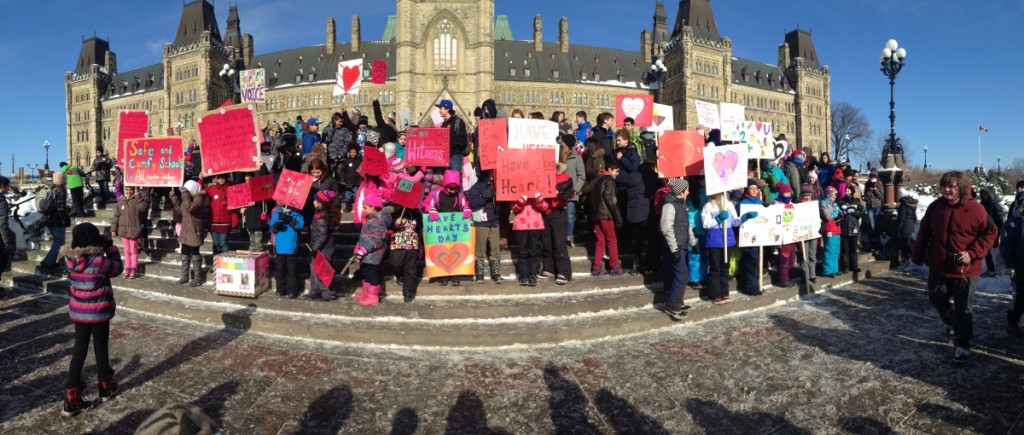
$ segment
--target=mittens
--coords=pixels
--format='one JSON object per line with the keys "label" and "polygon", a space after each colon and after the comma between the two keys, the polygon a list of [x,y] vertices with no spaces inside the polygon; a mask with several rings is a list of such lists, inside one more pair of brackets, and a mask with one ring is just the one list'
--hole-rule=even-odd
{"label": "mittens", "polygon": [[716,215],[715,217],[716,221],[720,224],[724,222],[729,219],[729,212],[727,211],[723,211]]}
{"label": "mittens", "polygon": [[431,222],[435,222],[439,220],[439,213],[436,211],[430,211],[428,217]]}
{"label": "mittens", "polygon": [[745,213],[741,217],[741,221],[745,222],[750,219],[756,218],[758,216],[758,212],[754,211],[753,211]]}
{"label": "mittens", "polygon": [[472,212],[469,210],[464,210],[462,214],[464,219],[471,219],[472,215]]}

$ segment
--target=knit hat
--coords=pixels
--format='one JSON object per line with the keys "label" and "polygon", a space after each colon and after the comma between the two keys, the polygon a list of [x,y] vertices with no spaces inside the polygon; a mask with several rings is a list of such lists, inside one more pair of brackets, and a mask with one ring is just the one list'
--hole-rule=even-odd
{"label": "knit hat", "polygon": [[792,190],[791,186],[783,182],[778,182],[776,185],[776,190],[778,191],[779,195],[782,195],[786,193],[792,194]]}
{"label": "knit hat", "polygon": [[75,226],[72,230],[71,248],[97,247],[101,247],[106,244],[97,227],[91,223],[87,222],[83,222]]}
{"label": "knit hat", "polygon": [[835,187],[829,186],[827,187],[826,187],[824,192],[825,196],[826,197],[835,196],[839,193],[838,192]]}
{"label": "knit hat", "polygon": [[810,183],[805,183],[801,185],[801,197],[813,197],[813,189]]}
{"label": "knit hat", "polygon": [[392,159],[391,166],[391,172],[404,172],[407,166],[405,160],[396,157]]}
{"label": "knit hat", "polygon": [[383,207],[383,200],[381,192],[378,190],[371,190],[366,192],[363,202],[364,205],[368,205],[379,209]]}
{"label": "knit hat", "polygon": [[670,178],[667,183],[670,189],[671,195],[678,195],[683,192],[687,190],[688,186],[688,182],[682,178]]}
{"label": "knit hat", "polygon": [[66,176],[63,172],[54,172],[52,175],[52,181],[54,185],[64,185]]}
{"label": "knit hat", "polygon": [[809,179],[812,178],[816,180],[818,179],[818,175],[817,173],[813,171],[809,171],[808,173],[808,177]]}
{"label": "knit hat", "polygon": [[805,160],[802,154],[795,154],[800,151],[798,149],[791,158],[791,160],[795,163],[799,165],[803,165]]}
{"label": "knit hat", "polygon": [[368,125],[368,117],[366,116],[361,116],[358,118],[358,122],[357,125]]}
{"label": "knit hat", "polygon": [[869,178],[873,178],[877,179],[878,177],[878,171],[875,169],[871,169],[869,173]]}
{"label": "knit hat", "polygon": [[561,136],[561,140],[563,144],[571,148],[575,146],[577,141],[575,136],[572,134],[564,134]]}
{"label": "knit hat", "polygon": [[184,183],[183,187],[187,190],[194,195],[200,191],[201,187],[199,183],[194,180],[189,180]]}
{"label": "knit hat", "polygon": [[760,187],[760,183],[758,179],[754,178],[748,178],[746,187],[748,188],[751,186],[756,186]]}
{"label": "knit hat", "polygon": [[323,205],[330,205],[335,197],[335,193],[332,191],[318,191],[314,198],[315,200]]}

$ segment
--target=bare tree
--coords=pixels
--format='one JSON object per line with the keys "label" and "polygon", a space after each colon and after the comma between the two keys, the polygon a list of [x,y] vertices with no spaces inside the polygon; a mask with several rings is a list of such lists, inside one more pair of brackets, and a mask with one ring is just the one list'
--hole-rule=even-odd
{"label": "bare tree", "polygon": [[860,109],[847,102],[837,102],[832,104],[831,111],[831,135],[834,157],[837,161],[839,156],[857,156],[865,160],[870,160],[872,131],[866,117]]}
{"label": "bare tree", "polygon": [[[882,159],[886,144],[889,138],[888,130],[875,133],[875,145],[872,147],[868,147],[868,154],[865,160],[868,161],[871,167],[879,167]],[[904,160],[907,167],[922,167],[924,162],[914,162],[916,152],[910,144],[910,141],[903,137],[897,136],[900,144],[902,145]]]}

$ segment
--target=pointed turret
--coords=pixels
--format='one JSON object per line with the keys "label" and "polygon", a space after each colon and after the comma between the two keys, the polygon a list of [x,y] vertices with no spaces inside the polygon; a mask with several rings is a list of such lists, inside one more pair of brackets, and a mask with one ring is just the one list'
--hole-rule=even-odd
{"label": "pointed turret", "polygon": [[110,50],[108,41],[98,38],[94,36],[83,41],[79,57],[74,69],[74,74],[84,74],[89,72],[91,65],[98,65],[105,66],[106,62],[106,55]]}
{"label": "pointed turret", "polygon": [[238,16],[237,4],[234,6],[229,6],[229,13],[227,21],[226,33],[224,41],[224,45],[233,47],[239,50],[242,46],[242,33],[240,29],[240,20]]}
{"label": "pointed turret", "polygon": [[672,35],[673,38],[681,34],[684,26],[689,26],[695,35],[701,37],[716,40],[721,39],[710,5],[710,0],[680,0],[679,7]]}
{"label": "pointed turret", "polygon": [[790,61],[797,58],[803,58],[804,65],[817,68],[821,68],[813,42],[812,35],[808,32],[803,30],[797,29],[786,34],[785,41],[789,48]]}
{"label": "pointed turret", "polygon": [[202,32],[206,31],[210,31],[212,39],[219,43],[223,44],[223,42],[216,19],[214,8],[213,4],[205,0],[197,0],[185,4],[183,10],[174,44],[178,46],[190,43],[198,39]]}
{"label": "pointed turret", "polygon": [[667,17],[663,2],[660,1],[656,3],[656,9],[653,18],[653,38],[652,42],[654,47],[660,46],[662,42],[666,42],[669,41],[671,36],[668,31],[667,26]]}

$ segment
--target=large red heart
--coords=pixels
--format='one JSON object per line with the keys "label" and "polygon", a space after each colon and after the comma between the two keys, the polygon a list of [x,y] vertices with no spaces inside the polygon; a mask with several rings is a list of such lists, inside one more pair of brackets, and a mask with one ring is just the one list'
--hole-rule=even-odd
{"label": "large red heart", "polygon": [[448,275],[452,275],[454,272],[463,262],[468,257],[469,251],[468,245],[464,243],[457,243],[450,247],[445,245],[433,245],[428,250],[428,256],[434,264],[444,270]]}
{"label": "large red heart", "polygon": [[342,78],[344,90],[348,93],[360,78],[360,67],[356,66],[347,66],[343,67]]}

